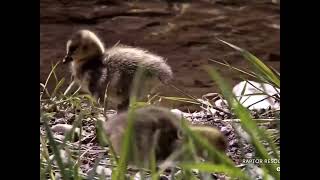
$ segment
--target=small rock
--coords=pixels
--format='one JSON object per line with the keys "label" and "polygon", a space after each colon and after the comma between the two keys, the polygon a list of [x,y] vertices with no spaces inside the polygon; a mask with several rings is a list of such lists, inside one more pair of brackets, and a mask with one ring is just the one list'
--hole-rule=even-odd
{"label": "small rock", "polygon": [[251,157],[252,159],[253,155],[252,153],[248,153],[244,155],[246,159],[247,158],[250,159]]}
{"label": "small rock", "polygon": [[98,175],[111,176],[112,174],[112,170],[109,168],[108,168],[101,166],[97,166],[96,171],[96,172]]}
{"label": "small rock", "polygon": [[211,108],[207,110],[213,115],[214,115],[218,112],[216,111],[218,110]]}
{"label": "small rock", "polygon": [[[51,129],[53,132],[56,132],[65,134],[71,131],[71,130],[73,126],[68,124],[59,124],[52,126]],[[79,128],[75,128],[75,131],[73,131],[79,135],[80,134],[80,130]]]}
{"label": "small rock", "polygon": [[[62,161],[64,164],[68,164],[70,161],[70,159],[68,153],[64,150],[60,150],[60,156],[62,160]],[[56,156],[52,155],[48,158],[52,161],[53,161],[54,164],[57,164],[55,158],[55,157]]]}
{"label": "small rock", "polygon": [[84,169],[85,171],[89,171],[90,167],[91,166],[87,163],[83,164],[82,163],[81,168]]}
{"label": "small rock", "polygon": [[[104,122],[106,121],[106,117],[102,114],[98,114],[97,116],[97,120]],[[107,116],[109,119],[108,115],[107,113]]]}
{"label": "small rock", "polygon": [[64,137],[66,136],[58,134],[54,134],[54,138],[58,139],[58,140],[62,141],[66,138]]}
{"label": "small rock", "polygon": [[229,146],[234,147],[238,147],[238,140],[236,139],[234,139],[229,142]]}
{"label": "small rock", "polygon": [[65,113],[67,114],[65,115],[67,119],[72,120],[76,119],[75,118],[75,114],[71,113],[67,112],[69,113]]}
{"label": "small rock", "polygon": [[226,136],[230,134],[231,130],[230,129],[226,127],[222,127],[220,131],[225,135],[226,135]]}
{"label": "small rock", "polygon": [[[100,176],[104,176],[109,177],[112,175],[112,170],[109,168],[104,167],[100,165],[99,164],[96,168],[96,169],[95,173]],[[87,174],[91,174],[93,170],[93,168],[89,169],[89,171],[88,169]]]}
{"label": "small rock", "polygon": [[57,118],[56,120],[55,118],[55,123],[59,124],[63,124],[67,123],[67,122],[65,118]]}
{"label": "small rock", "polygon": [[[136,180],[142,180],[140,172],[136,173],[133,179]],[[148,177],[143,178],[146,180],[150,180],[152,178]]]}
{"label": "small rock", "polygon": [[217,106],[217,107],[226,109],[228,106],[228,104],[226,100],[218,99],[219,100],[215,101],[215,106]]}
{"label": "small rock", "polygon": [[55,172],[55,179],[58,180],[62,180],[62,176],[59,172]]}
{"label": "small rock", "polygon": [[[234,94],[238,99],[239,100],[241,99],[241,102],[243,106],[247,107],[251,110],[256,109],[268,109],[270,105],[271,109],[279,109],[280,107],[280,103],[276,101],[276,99],[272,97],[268,97],[268,96],[272,96],[276,94],[280,93],[280,89],[274,87],[269,84],[265,83],[261,83],[253,81],[243,81],[234,86],[233,90],[232,90]],[[241,98],[240,95],[241,97],[244,87],[245,89],[243,95],[248,95],[246,96]],[[262,94],[263,95],[252,95],[253,94],[261,94],[261,92],[263,92],[267,94],[267,95]],[[252,96],[247,96],[250,95]]]}
{"label": "small rock", "polygon": [[172,109],[171,112],[177,116],[179,118],[183,118],[184,116],[184,112],[183,112],[178,109]]}
{"label": "small rock", "polygon": [[159,179],[162,180],[169,180],[169,178],[163,175],[161,175]]}

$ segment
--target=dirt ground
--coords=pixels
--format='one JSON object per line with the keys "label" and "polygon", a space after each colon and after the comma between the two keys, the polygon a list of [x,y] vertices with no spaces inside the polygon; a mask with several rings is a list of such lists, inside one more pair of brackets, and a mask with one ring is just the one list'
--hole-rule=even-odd
{"label": "dirt ground", "polygon": [[[166,58],[171,66],[175,75],[174,84],[188,93],[198,97],[209,92],[214,92],[218,89],[202,68],[203,65],[214,65],[226,77],[230,79],[233,85],[240,81],[240,76],[226,68],[212,62],[208,59],[224,60],[234,66],[247,69],[248,63],[232,49],[216,40],[217,37],[248,50],[276,69],[280,69],[280,7],[270,1],[243,1],[239,3],[212,3],[201,1],[192,1],[182,14],[168,9],[165,1],[136,1],[121,3],[113,3],[109,0],[76,1],[70,0],[40,0],[40,81],[44,82],[51,69],[51,64],[55,63],[63,58],[65,51],[65,44],[70,35],[75,31],[82,28],[87,28],[96,32],[103,40],[106,46],[111,46],[119,41],[125,44],[145,48]],[[59,66],[57,73],[59,77],[66,77],[69,81],[70,75],[66,66]],[[165,87],[161,93],[168,96],[181,95],[169,87]]]}

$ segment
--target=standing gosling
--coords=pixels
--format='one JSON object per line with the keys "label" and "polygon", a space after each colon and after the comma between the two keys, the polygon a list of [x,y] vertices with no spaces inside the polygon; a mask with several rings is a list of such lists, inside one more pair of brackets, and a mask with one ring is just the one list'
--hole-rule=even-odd
{"label": "standing gosling", "polygon": [[137,99],[144,98],[146,94],[153,91],[162,84],[168,84],[173,76],[172,70],[163,58],[159,56],[142,49],[121,45],[116,45],[110,48],[105,49],[103,44],[96,34],[88,30],[79,30],[67,41],[66,48],[66,55],[63,60],[63,63],[71,62],[70,68],[75,81],[80,85],[83,91],[89,93],[97,100],[103,101],[105,96],[106,89],[108,84],[107,97],[111,105],[115,105],[118,110],[124,110],[128,108],[130,95],[132,88],[133,80],[139,66],[144,71],[142,85],[137,88]]}

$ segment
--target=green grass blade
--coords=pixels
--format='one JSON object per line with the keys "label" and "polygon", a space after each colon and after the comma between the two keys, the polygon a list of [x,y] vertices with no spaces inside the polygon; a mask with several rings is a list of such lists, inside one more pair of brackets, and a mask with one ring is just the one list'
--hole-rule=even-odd
{"label": "green grass blade", "polygon": [[280,72],[276,70],[276,69],[271,66],[270,67],[270,68],[277,77],[279,80],[280,78]]}
{"label": "green grass blade", "polygon": [[175,178],[178,180],[198,180],[200,179],[196,177],[194,173],[193,174],[191,169],[184,168],[180,170],[182,171],[177,175],[176,176]]}
{"label": "green grass blade", "polygon": [[251,77],[256,78],[257,78],[256,74],[252,73],[246,71],[235,67],[230,65],[231,64],[225,63],[227,62],[223,63],[212,59],[208,59],[211,61],[216,63],[230,68],[231,69],[235,70]]}
{"label": "green grass blade", "polygon": [[239,99],[239,102],[241,102],[241,100],[244,95],[247,85],[247,81],[246,81],[244,86],[241,92],[241,95]]}
{"label": "green grass blade", "polygon": [[56,94],[60,88],[63,84],[65,80],[63,77],[57,84],[52,94],[51,93],[51,97],[55,97],[56,95]]}
{"label": "green grass blade", "polygon": [[[251,139],[252,142],[256,149],[257,155],[259,157],[263,159],[271,159],[263,145],[260,141],[260,140],[264,139],[268,139],[266,133],[259,128],[258,128],[257,124],[252,120],[249,112],[237,101],[232,93],[230,86],[226,83],[225,84],[225,80],[221,78],[221,77],[214,68],[206,68],[207,71],[214,81],[216,81],[224,96],[227,99],[228,103],[234,110],[234,111],[240,120],[241,118],[241,124],[246,132],[250,135]],[[276,170],[276,166],[273,164],[265,164],[266,167],[270,173],[275,176],[276,179],[280,178],[279,174]],[[279,157],[277,151],[272,153],[278,157]]]}
{"label": "green grass blade", "polygon": [[[40,175],[41,177],[43,176],[44,178],[42,179],[46,179],[45,176],[45,174],[48,170],[49,172],[49,174],[52,179],[54,179],[53,171],[52,169],[51,162],[49,156],[49,152],[47,148],[47,144],[45,139],[41,134],[40,136],[40,140],[42,147],[41,155],[42,155],[40,160],[41,166],[41,171]],[[46,170],[45,166],[42,163],[44,158],[47,163],[48,163],[47,168]]]}
{"label": "green grass blade", "polygon": [[[63,141],[63,146],[65,146],[66,142],[70,140],[73,140],[74,138],[76,128],[79,126],[83,117],[83,113],[82,115],[81,111],[77,118],[74,122],[70,131],[67,132]],[[80,138],[80,136],[82,135],[78,134]],[[80,131],[79,133],[81,133]]]}
{"label": "green grass blade", "polygon": [[159,175],[157,174],[156,165],[157,167],[156,162],[156,153],[155,151],[156,147],[156,143],[158,140],[158,135],[159,131],[158,131],[153,138],[152,149],[150,155],[150,162],[151,176],[152,180],[158,180]]}
{"label": "green grass blade", "polygon": [[[60,62],[59,60],[51,70],[47,78],[43,88],[45,89],[43,90],[47,89],[47,87],[49,80],[54,72],[56,68],[60,63]],[[43,94],[40,95],[40,99],[41,101],[42,97]]]}
{"label": "green grass blade", "polygon": [[216,157],[217,159],[218,160],[226,164],[231,167],[235,166],[234,165],[233,161],[228,158],[227,156],[222,153],[217,149],[211,145],[209,143],[206,139],[202,138],[198,133],[192,131],[188,126],[185,121],[182,121],[182,127],[187,136],[191,138],[193,141],[194,142],[200,145],[204,148],[208,150],[208,153]]}
{"label": "green grass blade", "polygon": [[108,145],[109,147],[110,152],[111,156],[111,158],[110,158],[115,166],[116,165],[119,163],[119,160],[111,143],[109,139],[103,132],[103,122],[100,120],[99,119],[96,123],[97,131],[97,135],[98,141],[101,146],[105,146]]}
{"label": "green grass blade", "polygon": [[[80,166],[78,162],[77,165],[76,163],[73,167],[73,179],[76,180],[81,180],[81,177],[79,173]],[[72,169],[72,164],[70,164],[70,169]]]}
{"label": "green grass blade", "polygon": [[127,171],[127,168],[130,152],[132,149],[131,143],[133,142],[134,130],[133,132],[134,115],[133,108],[131,108],[129,109],[128,118],[128,124],[124,134],[124,142],[123,140],[120,156],[120,158],[117,170],[117,180],[123,180]]}
{"label": "green grass blade", "polygon": [[[56,82],[56,84],[57,84],[59,80],[58,79],[56,74],[55,71],[53,71],[53,75]],[[51,62],[51,70],[52,68],[53,70],[54,66]]]}
{"label": "green grass blade", "polygon": [[102,160],[101,156],[100,156],[96,158],[94,164],[92,168],[92,171],[88,174],[88,178],[86,179],[92,180],[90,179],[95,179],[95,177],[97,173],[96,172],[97,168],[99,165],[101,158]]}
{"label": "green grass blade", "polygon": [[41,116],[49,141],[49,143],[53,150],[54,156],[56,160],[62,176],[63,180],[70,180],[69,173],[66,172],[62,159],[60,155],[60,152],[58,146],[55,141],[53,135],[49,126],[47,118],[45,116]]}
{"label": "green grass blade", "polygon": [[63,95],[67,96],[65,95],[69,95],[68,94],[74,85],[75,83],[75,81],[72,81],[66,89],[63,94]]}
{"label": "green grass blade", "polygon": [[42,83],[40,83],[40,85],[44,90],[44,92],[48,95],[46,96],[51,97],[50,93],[49,92],[46,88],[44,84]]}
{"label": "green grass blade", "polygon": [[128,113],[127,126],[125,132],[120,154],[120,158],[117,170],[116,172],[117,174],[116,176],[117,180],[121,180],[125,179],[125,175],[127,171],[127,167],[131,152],[132,152],[134,147],[132,146],[134,140],[133,137],[135,136],[133,126],[134,128],[135,109],[135,105],[137,101],[137,96],[139,87],[140,87],[144,70],[143,69],[139,67],[136,72],[133,82],[133,87],[130,93],[130,103]]}
{"label": "green grass blade", "polygon": [[[262,88],[263,89],[261,89],[250,82],[251,81],[246,80],[246,82],[259,91],[265,95],[269,97],[271,97],[277,100],[281,100],[277,98],[273,95],[275,94],[271,95],[268,93],[266,91],[263,85]],[[279,92],[277,88],[273,86],[272,86],[275,91],[279,94]]]}
{"label": "green grass blade", "polygon": [[176,101],[183,102],[187,103],[200,105],[201,103],[198,102],[193,100],[193,99],[188,98],[176,97],[161,96],[158,96],[161,98],[167,100]]}
{"label": "green grass blade", "polygon": [[255,67],[257,71],[263,75],[267,81],[270,81],[279,88],[280,88],[280,80],[277,76],[271,69],[255,56],[249,52],[243,49],[225,41],[218,39],[219,41],[223,43],[240,52],[242,56],[246,59]]}

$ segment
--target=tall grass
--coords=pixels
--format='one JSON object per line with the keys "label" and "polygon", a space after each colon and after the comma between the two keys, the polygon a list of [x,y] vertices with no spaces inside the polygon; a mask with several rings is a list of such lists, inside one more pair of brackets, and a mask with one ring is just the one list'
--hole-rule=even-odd
{"label": "tall grass", "polygon": [[[237,116],[241,120],[241,124],[243,128],[250,136],[251,142],[254,146],[257,154],[257,157],[263,159],[263,160],[278,159],[280,160],[280,155],[276,146],[267,133],[262,129],[257,126],[256,122],[252,120],[251,116],[247,109],[239,102],[233,94],[231,88],[216,70],[215,68],[211,67],[205,67],[211,77],[218,85],[221,91],[231,107]],[[243,57],[250,62],[254,69],[256,73],[257,78],[278,88],[280,88],[280,74],[276,74],[266,65],[259,59],[247,51],[227,42],[220,40],[222,42],[226,44],[236,50],[240,52]],[[267,163],[262,163],[261,165],[266,171],[265,173],[270,175],[276,179],[280,179],[280,173],[277,169],[279,165]],[[270,155],[266,149],[262,143],[262,141],[266,141],[272,150]]]}

